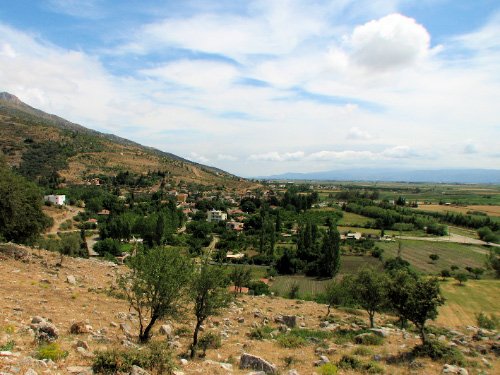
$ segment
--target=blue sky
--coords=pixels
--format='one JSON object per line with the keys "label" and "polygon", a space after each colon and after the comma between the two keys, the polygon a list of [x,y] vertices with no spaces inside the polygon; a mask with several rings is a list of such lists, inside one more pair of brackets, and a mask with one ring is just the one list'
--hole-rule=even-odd
{"label": "blue sky", "polygon": [[419,168],[468,167],[500,168],[500,111],[498,104],[500,92],[500,3],[495,0],[344,0],[173,1],[53,0],[38,1],[18,0],[5,2],[0,9],[0,91],[9,91],[31,105],[94,129],[112,133],[244,176],[261,175],[290,171],[301,172],[358,167],[396,167]]}

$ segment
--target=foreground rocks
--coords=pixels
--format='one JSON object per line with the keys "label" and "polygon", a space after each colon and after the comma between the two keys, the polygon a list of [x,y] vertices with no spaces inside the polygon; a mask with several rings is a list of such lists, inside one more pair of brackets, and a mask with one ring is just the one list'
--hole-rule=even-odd
{"label": "foreground rocks", "polygon": [[277,374],[278,372],[276,366],[272,364],[260,357],[246,353],[244,353],[240,359],[240,369],[251,369],[255,370],[262,371],[266,374]]}

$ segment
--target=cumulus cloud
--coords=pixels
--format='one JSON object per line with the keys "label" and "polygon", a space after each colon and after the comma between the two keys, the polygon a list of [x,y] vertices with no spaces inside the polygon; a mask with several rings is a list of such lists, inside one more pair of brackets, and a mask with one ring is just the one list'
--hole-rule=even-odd
{"label": "cumulus cloud", "polygon": [[355,28],[349,40],[352,51],[352,58],[358,64],[369,69],[378,70],[386,70],[408,66],[413,64],[428,53],[430,42],[430,36],[426,29],[411,18],[398,14],[392,14],[379,19],[371,21]]}
{"label": "cumulus cloud", "polygon": [[206,157],[195,152],[191,152],[190,156],[189,157],[190,160],[204,164],[206,164],[210,162],[210,159]]}
{"label": "cumulus cloud", "polygon": [[381,155],[385,157],[392,158],[400,159],[403,158],[408,158],[417,157],[420,155],[415,150],[408,146],[404,146],[400,145],[402,146],[395,146],[387,149],[382,152]]}
{"label": "cumulus cloud", "polygon": [[468,142],[463,148],[463,153],[466,154],[474,154],[478,153],[478,145],[472,142]]}
{"label": "cumulus cloud", "polygon": [[258,154],[253,154],[248,157],[248,160],[255,161],[274,161],[278,162],[289,161],[295,161],[300,160],[304,157],[305,153],[301,151],[282,153],[276,152],[275,151],[271,152]]}

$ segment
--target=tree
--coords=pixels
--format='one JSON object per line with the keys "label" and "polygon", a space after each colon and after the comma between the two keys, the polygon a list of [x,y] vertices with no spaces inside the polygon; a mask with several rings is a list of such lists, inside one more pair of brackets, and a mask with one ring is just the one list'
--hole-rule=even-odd
{"label": "tree", "polygon": [[77,256],[81,255],[81,239],[79,233],[70,233],[61,235],[61,239],[59,251],[60,253],[60,263],[62,266],[64,255],[69,256]]}
{"label": "tree", "polygon": [[443,279],[443,280],[448,277],[451,277],[451,273],[450,270],[446,269],[444,269],[440,271],[440,274]]}
{"label": "tree", "polygon": [[235,287],[236,292],[241,293],[244,286],[246,286],[250,283],[251,279],[251,269],[242,267],[234,266],[230,275],[230,279],[233,283]]}
{"label": "tree", "polygon": [[468,277],[466,273],[462,272],[455,274],[455,278],[458,282],[459,280],[459,284],[462,285],[468,280]]}
{"label": "tree", "polygon": [[483,268],[472,268],[472,270],[470,272],[475,276],[473,277],[477,280],[479,280],[485,271]]}
{"label": "tree", "polygon": [[439,258],[440,258],[438,254],[430,254],[429,257],[433,263],[436,263]]}
{"label": "tree", "polygon": [[370,327],[374,328],[374,319],[375,313],[383,310],[387,305],[387,292],[388,280],[386,274],[371,267],[365,267],[352,276],[345,277],[345,285],[349,285],[349,290],[350,298],[357,304],[368,312],[370,323]]}
{"label": "tree", "polygon": [[328,284],[325,291],[325,297],[327,304],[327,312],[326,317],[330,316],[330,311],[332,307],[335,307],[340,305],[344,302],[346,290],[344,285],[334,280]]}
{"label": "tree", "polygon": [[206,319],[210,316],[218,314],[222,308],[227,307],[230,297],[227,289],[228,281],[225,277],[221,277],[223,271],[220,267],[210,266],[207,261],[203,261],[202,265],[194,274],[190,289],[190,296],[194,306],[194,313],[196,317],[196,323],[193,335],[193,341],[191,345],[191,359],[195,356],[198,343],[198,334],[201,326]]}
{"label": "tree", "polygon": [[[186,293],[192,273],[192,262],[177,249],[152,248],[148,250],[143,250],[130,260],[131,271],[119,278],[119,284],[125,292],[131,307],[138,313],[139,323],[139,340],[146,343],[150,338],[150,332],[157,320],[167,317],[176,318],[182,310],[183,303],[181,303]],[[150,321],[144,327],[144,321],[147,317]]]}
{"label": "tree", "polygon": [[5,163],[2,157],[0,160],[0,237],[7,241],[12,241],[22,243],[32,242],[43,230],[51,225],[53,221],[44,214],[42,210],[42,193],[35,184],[12,172]]}
{"label": "tree", "polygon": [[329,225],[328,232],[324,235],[321,249],[321,253],[318,264],[318,276],[329,277],[334,277],[338,272],[340,268],[340,236],[338,230],[334,228],[332,223],[333,222],[329,221]]}
{"label": "tree", "polygon": [[404,316],[414,324],[419,329],[422,342],[425,345],[427,341],[425,326],[427,320],[436,318],[438,314],[438,307],[444,304],[445,301],[441,294],[438,279],[436,278],[426,279],[420,278],[414,283],[409,285],[408,298],[404,304]]}
{"label": "tree", "polygon": [[411,293],[418,278],[418,276],[414,273],[405,268],[404,268],[393,271],[390,275],[388,286],[388,298],[391,309],[399,316],[401,328],[405,328],[408,318],[407,319],[409,306],[408,302]]}

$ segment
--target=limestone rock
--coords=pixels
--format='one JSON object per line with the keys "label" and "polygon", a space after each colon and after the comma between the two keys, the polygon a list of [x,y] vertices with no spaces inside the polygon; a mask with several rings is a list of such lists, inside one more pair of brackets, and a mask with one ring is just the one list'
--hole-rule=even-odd
{"label": "limestone rock", "polygon": [[244,353],[240,359],[240,369],[251,369],[255,370],[262,371],[266,374],[277,374],[277,367],[269,362],[260,357],[256,356],[246,353]]}

